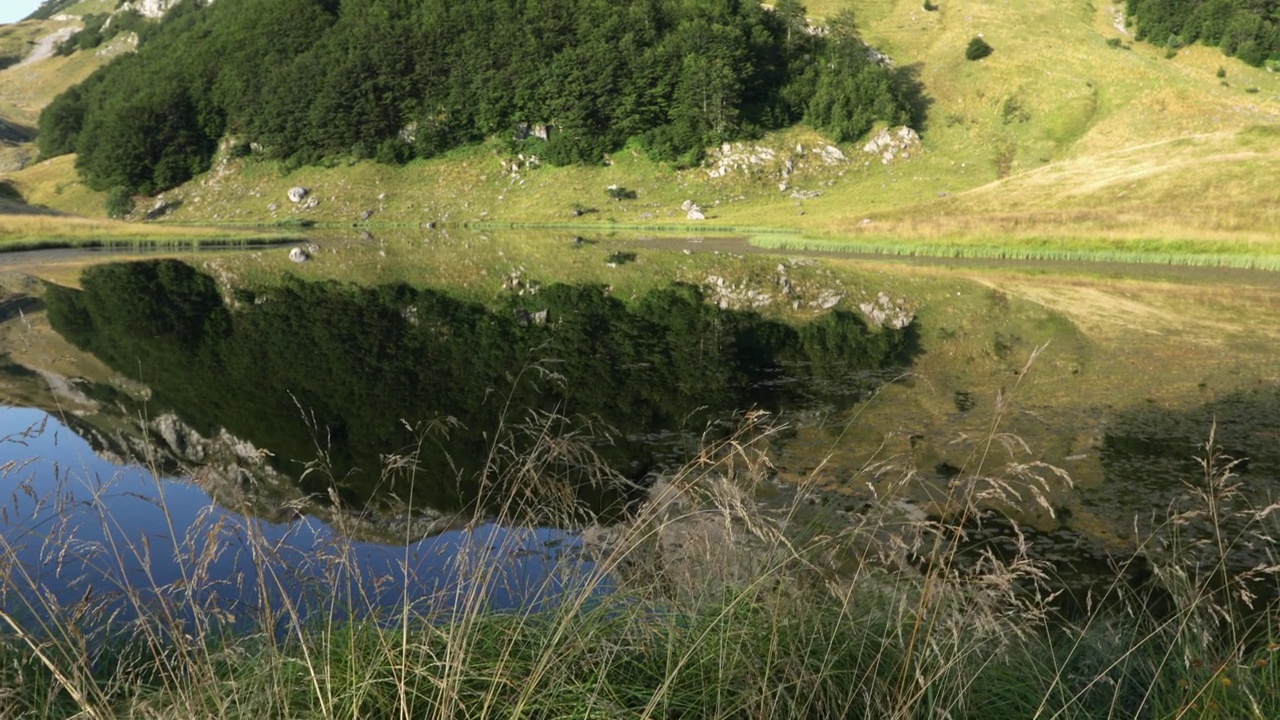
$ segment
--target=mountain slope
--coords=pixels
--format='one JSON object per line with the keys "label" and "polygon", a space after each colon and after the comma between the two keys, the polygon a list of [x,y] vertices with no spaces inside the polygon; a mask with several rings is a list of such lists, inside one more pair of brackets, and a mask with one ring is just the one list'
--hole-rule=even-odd
{"label": "mountain slope", "polygon": [[[361,161],[287,171],[270,162],[221,155],[210,172],[166,194],[174,219],[276,221],[295,217],[321,221],[467,221],[667,224],[686,221],[680,203],[691,199],[708,209],[708,224],[793,227],[810,233],[902,239],[999,236],[1172,237],[1267,240],[1280,232],[1275,206],[1280,115],[1280,77],[1203,47],[1186,47],[1170,58],[1164,49],[1132,41],[1118,6],[1062,0],[952,0],[929,12],[910,0],[823,0],[810,3],[809,14],[828,17],[851,6],[864,37],[920,82],[923,149],[885,165],[853,143],[841,147],[846,159],[831,165],[812,161],[827,140],[803,127],[774,133],[732,151],[749,155],[757,148],[769,149],[774,160],[734,167],[712,178],[714,166],[676,171],[629,148],[613,154],[609,166],[533,168],[500,139],[399,168]],[[18,184],[53,207],[63,207],[50,186],[54,172],[31,169],[12,175]],[[305,211],[284,198],[289,186],[313,187],[318,205]],[[964,60],[965,45],[979,34],[995,49],[992,55],[977,62]],[[603,191],[611,183],[638,192],[635,201],[610,200]],[[793,175],[783,171],[786,160],[797,164]]]}

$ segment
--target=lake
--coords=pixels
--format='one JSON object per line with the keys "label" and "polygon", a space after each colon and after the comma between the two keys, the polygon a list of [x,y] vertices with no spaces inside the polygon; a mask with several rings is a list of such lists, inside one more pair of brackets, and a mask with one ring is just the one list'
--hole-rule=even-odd
{"label": "lake", "polygon": [[[9,301],[6,322],[43,317],[63,363],[72,353],[97,369],[81,375],[12,356],[0,369],[3,490],[13,497],[2,518],[9,559],[6,607],[26,607],[19,589],[39,586],[55,604],[92,603],[100,610],[147,603],[126,588],[174,594],[237,618],[274,603],[339,603],[346,608],[393,608],[407,600],[447,604],[469,590],[461,568],[480,554],[496,568],[484,592],[497,608],[545,602],[593,568],[579,551],[579,527],[625,519],[651,481],[695,459],[706,442],[728,436],[750,410],[765,410],[789,426],[773,442],[777,472],[766,502],[804,502],[807,515],[829,524],[857,514],[871,493],[913,478],[903,497],[920,518],[945,512],[945,497],[975,470],[955,444],[918,431],[899,395],[924,392],[901,377],[932,360],[928,312],[905,329],[874,328],[862,312],[842,306],[787,323],[751,309],[717,307],[697,283],[670,283],[623,302],[602,285],[519,282],[488,303],[442,288],[394,283],[365,287],[285,276],[278,282],[229,289],[197,266],[172,260],[93,266],[74,290],[50,285],[36,300]],[[1042,406],[1006,422],[1036,436],[1086,438],[1022,457],[1022,465],[1066,466],[1077,478],[1066,487],[1042,469],[1045,501],[997,499],[965,516],[968,547],[1007,554],[1016,536],[1005,518],[1016,518],[1033,553],[1056,564],[1056,583],[1081,595],[1136,549],[1153,556],[1170,535],[1169,515],[1201,472],[1196,459],[1212,425],[1245,484],[1218,525],[1235,539],[1229,563],[1237,572],[1269,560],[1270,546],[1245,535],[1244,508],[1265,508],[1280,487],[1280,395],[1273,374],[1174,410],[1160,403],[1126,404],[1096,415],[1097,405]],[[866,434],[896,435],[910,458],[869,474],[865,455],[843,461],[823,455],[852,421]],[[939,416],[954,427],[989,426],[996,405],[980,387],[941,392],[951,407]],[[981,475],[1027,489],[1040,480],[1009,476],[993,461]],[[1208,520],[1177,526],[1186,543],[1204,539]],[[817,467],[829,477],[820,486],[805,484]]]}

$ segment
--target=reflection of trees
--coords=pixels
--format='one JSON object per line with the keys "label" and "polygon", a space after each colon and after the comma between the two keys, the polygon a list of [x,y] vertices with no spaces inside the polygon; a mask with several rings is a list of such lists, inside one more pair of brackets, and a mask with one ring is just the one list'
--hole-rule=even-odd
{"label": "reflection of trees", "polygon": [[[46,294],[51,324],[72,342],[153,388],[150,415],[173,410],[198,437],[211,438],[224,430],[273,453],[272,468],[299,479],[303,494],[325,496],[334,488],[341,503],[364,508],[375,497],[409,496],[404,481],[395,486],[382,472],[387,454],[413,455],[413,504],[454,511],[475,502],[478,472],[498,441],[505,444],[497,461],[515,463],[539,441],[537,434],[510,431],[531,412],[566,418],[596,418],[615,430],[596,440],[595,450],[613,467],[637,480],[651,468],[650,451],[629,438],[690,423],[695,430],[713,413],[779,400],[761,395],[757,384],[788,360],[815,361],[826,375],[841,369],[879,368],[895,361],[907,342],[906,333],[868,330],[857,316],[836,312],[798,330],[748,312],[721,310],[703,302],[698,289],[676,285],[626,305],[598,287],[548,286],[536,294],[504,299],[494,308],[403,285],[368,288],[286,279],[278,286],[242,292],[237,310],[227,309],[212,278],[174,260],[97,266],[85,272],[80,291],[51,286]],[[627,493],[588,484],[590,473],[567,460],[546,470],[579,485],[579,499],[597,512],[626,501]],[[446,417],[457,421],[447,432],[422,434],[413,429]],[[554,432],[577,433],[581,423],[554,423]],[[503,467],[486,467],[487,477],[510,477]],[[527,320],[545,309],[548,323]],[[322,468],[303,466],[320,457]]]}

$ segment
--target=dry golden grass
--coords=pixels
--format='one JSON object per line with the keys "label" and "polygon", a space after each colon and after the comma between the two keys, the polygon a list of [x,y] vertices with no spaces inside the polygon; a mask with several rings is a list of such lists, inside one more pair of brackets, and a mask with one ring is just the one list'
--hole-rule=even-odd
{"label": "dry golden grass", "polygon": [[215,240],[240,241],[247,242],[257,240],[284,240],[291,236],[283,232],[244,229],[134,223],[52,214],[25,213],[0,215],[0,251],[7,246],[60,246],[67,247],[98,244],[165,243],[179,244]]}
{"label": "dry golden grass", "polygon": [[69,213],[91,217],[105,218],[105,193],[95,191],[87,187],[79,178],[74,167],[75,155],[64,155],[32,164],[18,171],[0,175],[0,179],[8,179],[29,205],[51,208],[63,213]]}
{"label": "dry golden grass", "polygon": [[[501,613],[490,610],[513,557],[550,552],[517,528],[502,540],[470,543],[448,565],[464,582],[421,597],[409,596],[408,582],[398,604],[381,610],[364,587],[335,591],[331,578],[359,576],[363,568],[342,530],[349,507],[333,515],[339,535],[323,542],[316,556],[286,563],[253,519],[208,512],[146,545],[129,544],[106,516],[101,543],[76,543],[81,528],[64,520],[48,524],[42,557],[53,567],[88,557],[101,569],[148,568],[169,555],[178,561],[181,579],[159,586],[100,587],[66,608],[46,603],[28,566],[11,562],[20,546],[0,536],[0,585],[12,601],[0,615],[8,630],[0,649],[7,704],[0,717],[132,716],[385,717],[558,717],[944,717],[980,712],[989,717],[1170,717],[1212,698],[1224,717],[1271,716],[1277,708],[1274,615],[1259,607],[1250,615],[1239,592],[1276,571],[1262,566],[1227,574],[1220,563],[1266,529],[1271,510],[1243,503],[1233,464],[1218,457],[1211,435],[1204,451],[1204,476],[1137,545],[1155,568],[1153,584],[1140,593],[1123,578],[1135,561],[1117,557],[1116,577],[1099,585],[1097,601],[1080,619],[1052,620],[1052,564],[1030,555],[1025,535],[1014,524],[1005,553],[966,548],[965,522],[1012,499],[1053,512],[1045,497],[1071,478],[1033,459],[1002,428],[999,413],[973,463],[938,497],[939,518],[923,519],[900,502],[917,479],[910,471],[880,485],[858,512],[837,518],[805,482],[790,503],[763,507],[754,497],[771,477],[768,445],[777,430],[760,414],[659,481],[631,518],[610,528],[586,527],[579,552],[559,555],[559,575],[540,589],[558,594],[556,603]],[[541,494],[540,518],[554,512],[565,479],[551,469],[568,462],[607,483],[616,479],[594,458],[589,437],[554,417],[533,414],[497,432],[490,461],[505,483]],[[215,584],[211,563],[230,552],[254,558],[258,604],[240,607],[239,630],[231,630],[229,612],[201,591]],[[531,509],[523,492],[465,526],[482,540],[491,522],[516,527]],[[298,572],[316,586],[316,599],[305,609],[284,584]],[[388,479],[412,480],[415,448],[387,461]],[[106,643],[93,630],[116,605],[129,618]],[[506,439],[520,433],[545,438],[534,453],[514,454]],[[62,510],[79,480],[69,473],[47,501]],[[42,429],[33,427],[0,440],[21,443]],[[1147,590],[1170,604],[1163,612],[1151,611]],[[1226,536],[1227,521],[1245,523],[1242,535]],[[116,480],[100,478],[97,492],[110,492]],[[571,524],[577,509],[560,505]]]}
{"label": "dry golden grass", "polygon": [[[109,54],[95,51],[75,52],[69,56],[54,56],[32,63],[21,63],[0,71],[0,112],[26,126],[34,126],[42,109],[55,97],[68,88],[80,82],[109,59]],[[65,22],[50,20],[18,24],[13,32],[20,32],[28,42],[37,41],[55,32],[80,26],[78,19]]]}

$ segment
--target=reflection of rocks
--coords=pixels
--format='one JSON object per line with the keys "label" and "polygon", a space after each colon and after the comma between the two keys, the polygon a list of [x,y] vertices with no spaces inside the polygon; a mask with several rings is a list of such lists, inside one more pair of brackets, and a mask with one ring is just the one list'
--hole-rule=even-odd
{"label": "reflection of rocks", "polygon": [[731,284],[722,277],[712,275],[707,277],[705,285],[709,291],[709,299],[715,304],[722,309],[759,308],[769,306],[774,300],[772,293],[750,287],[746,283],[740,284]]}
{"label": "reflection of rocks", "polygon": [[457,514],[392,506],[356,510],[342,507],[333,497],[317,498],[305,495],[291,478],[277,471],[269,462],[270,453],[222,429],[207,438],[201,435],[170,412],[149,420],[129,416],[130,425],[107,433],[77,418],[66,418],[69,426],[92,446],[100,457],[114,464],[146,467],[159,476],[187,475],[221,507],[278,524],[306,516],[316,517],[344,536],[355,540],[391,543],[412,542],[458,526],[461,521]]}
{"label": "reflection of rocks", "polygon": [[537,294],[540,289],[540,284],[536,281],[525,278],[521,270],[513,270],[508,276],[503,279],[502,286],[502,290],[514,293],[520,296]]}
{"label": "reflection of rocks", "polygon": [[912,323],[915,313],[905,306],[901,300],[895,302],[883,292],[879,292],[874,300],[859,304],[859,308],[876,327],[890,327],[896,329],[901,329]]}
{"label": "reflection of rocks", "polygon": [[549,317],[549,309],[544,309],[532,312],[522,309],[517,309],[515,312],[518,323],[523,326],[534,325],[545,325]]}

